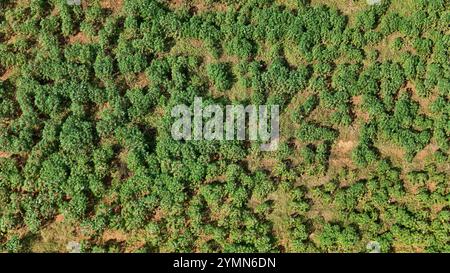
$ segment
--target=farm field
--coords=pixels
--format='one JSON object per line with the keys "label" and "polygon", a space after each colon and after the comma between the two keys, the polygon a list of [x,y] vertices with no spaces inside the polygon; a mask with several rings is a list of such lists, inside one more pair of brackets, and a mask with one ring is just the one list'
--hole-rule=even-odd
{"label": "farm field", "polygon": [[[380,4],[370,5],[364,0],[79,0],[0,0],[0,252],[172,253],[176,252],[223,253],[243,252],[274,253],[370,252],[367,246],[374,242],[386,253],[450,252],[450,0],[382,0]],[[239,140],[173,139],[173,108],[180,104],[195,109],[194,98],[202,98],[202,105],[266,105],[279,107],[279,136],[277,149],[268,152],[260,149],[261,141]]]}

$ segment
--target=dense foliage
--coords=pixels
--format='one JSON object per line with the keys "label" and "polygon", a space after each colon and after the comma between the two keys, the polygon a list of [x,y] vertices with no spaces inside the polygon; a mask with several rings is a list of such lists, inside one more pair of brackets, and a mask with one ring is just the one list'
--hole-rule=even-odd
{"label": "dense foliage", "polygon": [[[368,241],[378,241],[383,252],[450,252],[450,103],[450,11],[449,0],[383,0],[381,5],[367,6],[364,1],[352,1],[353,10],[346,9],[347,1],[328,1],[218,0],[214,1],[102,0],[83,1],[81,6],[69,6],[65,0],[0,0],[0,250],[9,252],[32,251],[65,251],[68,241],[80,241],[84,252],[365,252]],[[260,152],[258,143],[239,141],[174,141],[170,134],[172,122],[169,111],[177,104],[191,105],[195,96],[202,96],[205,104],[278,104],[281,108],[281,142],[276,152]]]}

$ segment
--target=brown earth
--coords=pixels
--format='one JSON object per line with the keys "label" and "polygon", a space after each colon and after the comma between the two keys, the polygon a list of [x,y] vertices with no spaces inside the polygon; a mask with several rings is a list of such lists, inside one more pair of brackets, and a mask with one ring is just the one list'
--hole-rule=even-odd
{"label": "brown earth", "polygon": [[0,78],[1,81],[6,81],[13,73],[13,69],[10,68],[6,70]]}
{"label": "brown earth", "polygon": [[352,102],[355,107],[353,107],[353,110],[357,118],[363,120],[361,121],[368,122],[370,118],[370,117],[367,111],[364,110],[362,106],[363,104],[363,97],[361,96],[356,96],[352,97]]}
{"label": "brown earth", "polygon": [[164,212],[159,208],[158,209],[157,208],[153,217],[153,220],[157,222],[161,220],[164,216]]}
{"label": "brown earth", "polygon": [[434,154],[439,148],[436,144],[429,144],[421,151],[417,153],[414,159],[415,162],[418,163],[423,163],[424,160],[428,157]]}
{"label": "brown earth", "polygon": [[114,14],[115,13],[119,12],[122,10],[123,4],[123,0],[104,0],[100,1],[101,8],[112,10]]}
{"label": "brown earth", "polygon": [[8,158],[12,155],[10,153],[0,151],[0,158]]}
{"label": "brown earth", "polygon": [[111,241],[123,242],[127,240],[127,236],[124,232],[117,230],[107,230],[103,233],[102,238],[102,240],[105,242]]}
{"label": "brown earth", "polygon": [[136,77],[136,79],[134,83],[134,87],[137,88],[143,88],[149,85],[149,82],[147,78],[145,73],[139,73]]}
{"label": "brown earth", "polygon": [[75,35],[70,37],[69,38],[68,44],[80,43],[81,44],[87,44],[93,41],[83,33],[81,32],[80,32]]}

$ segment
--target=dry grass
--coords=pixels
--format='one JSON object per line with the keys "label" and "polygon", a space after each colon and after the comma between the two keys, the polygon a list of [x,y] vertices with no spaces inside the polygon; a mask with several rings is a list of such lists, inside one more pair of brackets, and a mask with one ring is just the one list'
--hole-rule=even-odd
{"label": "dry grass", "polygon": [[357,140],[356,140],[340,139],[342,140],[338,140],[336,144],[332,146],[331,154],[329,162],[331,167],[338,167],[336,168],[345,167],[353,167],[352,154],[353,149],[357,146]]}
{"label": "dry grass", "polygon": [[74,241],[79,242],[85,239],[81,234],[79,226],[69,221],[66,221],[62,215],[58,215],[54,222],[41,229],[39,234],[39,238],[32,243],[31,248],[31,252],[36,253],[48,253],[61,252],[59,253],[67,252],[67,245],[70,241]]}
{"label": "dry grass", "polygon": [[68,42],[69,45],[77,43],[84,44],[92,43],[93,41],[92,39],[86,36],[83,32],[76,33],[78,34],[69,37]]}
{"label": "dry grass", "polygon": [[431,143],[432,144],[429,144],[421,151],[417,153],[413,160],[413,163],[417,166],[419,166],[424,167],[427,160],[430,159],[439,148],[439,146],[435,144]]}
{"label": "dry grass", "polygon": [[374,47],[372,48],[376,49],[379,53],[379,60],[382,61],[394,60],[398,60],[398,59],[400,55],[398,50],[396,50],[392,49],[391,45],[392,45],[395,39],[403,37],[402,33],[396,32],[395,32],[386,37],[382,40]]}
{"label": "dry grass", "polygon": [[349,0],[311,0],[311,5],[324,5],[340,10],[343,14],[348,16],[349,18],[349,23],[352,24],[354,23],[354,15],[368,6],[365,1]]}
{"label": "dry grass", "polygon": [[130,74],[125,77],[125,78],[127,85],[133,88],[143,88],[149,85],[150,82],[149,81],[145,73],[141,72],[143,73],[134,74]]}
{"label": "dry grass", "polygon": [[146,239],[148,234],[142,230],[138,230],[130,232],[126,232],[121,230],[109,229],[104,231],[101,238],[101,242],[104,244],[112,243],[115,244],[119,244],[123,246],[123,253],[133,253],[145,246]]}
{"label": "dry grass", "polygon": [[290,218],[289,194],[280,189],[270,195],[269,198],[274,201],[274,209],[268,218],[274,223],[273,227],[273,231],[280,245],[284,248],[286,252],[289,252],[290,247],[289,246],[290,239],[289,236],[289,223],[288,219]]}
{"label": "dry grass", "polygon": [[398,13],[399,14],[403,16],[408,16],[418,9],[418,7],[415,0],[393,0],[395,1],[391,1],[390,10],[392,12]]}
{"label": "dry grass", "polygon": [[393,246],[395,254],[396,253],[423,253],[424,251],[424,247],[426,246],[415,245],[411,245],[406,243],[402,243],[394,241]]}
{"label": "dry grass", "polygon": [[309,210],[307,214],[308,218],[312,219],[320,217],[324,219],[326,222],[330,222],[334,220],[336,218],[336,214],[332,208],[325,208],[319,205],[315,205]]}
{"label": "dry grass", "polygon": [[207,54],[207,50],[202,40],[194,39],[179,39],[176,43],[171,49],[169,53],[171,55],[181,55],[200,56],[204,56],[205,58],[210,54]]}
{"label": "dry grass", "polygon": [[167,3],[168,7],[172,9],[177,9],[185,7],[188,7],[188,3],[190,2],[183,0],[168,0]]}
{"label": "dry grass", "polygon": [[167,3],[168,7],[173,10],[183,8],[189,9],[199,13],[211,11],[220,12],[226,12],[228,8],[229,7],[225,4],[221,3],[208,3],[207,4],[205,0],[168,0]]}
{"label": "dry grass", "polygon": [[142,73],[138,74],[135,84],[135,87],[139,88],[143,88],[149,85],[149,81],[146,76],[145,73]]}
{"label": "dry grass", "polygon": [[100,3],[100,4],[103,9],[107,9],[112,11],[113,13],[117,13],[121,11],[123,6],[123,0],[101,0]]}
{"label": "dry grass", "polygon": [[123,242],[127,240],[127,236],[123,231],[115,230],[107,230],[103,233],[102,237],[102,241],[104,242],[113,241],[119,242]]}
{"label": "dry grass", "polygon": [[246,157],[245,162],[247,163],[247,167],[252,171],[261,170],[266,170],[270,172],[271,172],[277,163],[277,160],[268,153],[265,153],[261,154],[252,154]]}
{"label": "dry grass", "polygon": [[361,96],[356,96],[352,98],[352,102],[354,106],[353,109],[354,112],[356,116],[357,121],[366,122],[368,122],[370,118],[369,113],[363,107],[363,97]]}
{"label": "dry grass", "polygon": [[282,5],[292,10],[297,9],[298,7],[298,1],[296,0],[276,0],[275,2],[280,5]]}
{"label": "dry grass", "polygon": [[400,147],[390,143],[386,140],[384,141],[380,141],[375,145],[378,149],[382,155],[383,157],[387,157],[391,159],[391,160],[399,165],[402,165],[406,157],[406,152]]}

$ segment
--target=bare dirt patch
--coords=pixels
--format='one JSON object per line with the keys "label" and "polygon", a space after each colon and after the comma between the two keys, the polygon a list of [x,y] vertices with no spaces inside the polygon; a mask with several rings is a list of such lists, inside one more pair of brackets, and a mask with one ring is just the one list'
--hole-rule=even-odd
{"label": "bare dirt patch", "polygon": [[75,35],[70,37],[69,36],[68,44],[73,44],[78,43],[83,44],[87,44],[92,42],[92,39],[91,39],[84,34],[85,33],[80,32]]}
{"label": "bare dirt patch", "polygon": [[335,216],[333,211],[331,210],[323,210],[321,213],[321,215],[324,219],[325,221],[330,222],[334,219]]}
{"label": "bare dirt patch", "polygon": [[359,128],[354,126],[343,128],[340,131],[340,136],[339,138],[332,147],[331,152],[329,163],[331,168],[336,168],[338,169],[344,167],[354,168],[355,167],[353,163],[352,156],[353,149],[357,147],[358,142],[359,132]]}
{"label": "bare dirt patch", "polygon": [[361,96],[355,96],[353,97],[352,98],[352,102],[355,107],[353,109],[357,119],[359,119],[365,122],[368,122],[370,118],[370,117],[367,111],[364,110],[362,104],[363,106],[363,97]]}
{"label": "bare dirt patch", "polygon": [[185,5],[186,5],[186,1],[180,0],[169,0],[167,4],[168,4],[169,8],[174,9],[182,7]]}
{"label": "bare dirt patch", "polygon": [[1,81],[6,81],[13,73],[13,69],[11,68],[9,69],[7,69],[0,78]]}
{"label": "bare dirt patch", "polygon": [[346,140],[341,140],[337,142],[336,148],[339,153],[343,153],[345,154],[351,152],[356,145],[357,144],[355,141],[351,140],[345,141]]}
{"label": "bare dirt patch", "polygon": [[0,158],[8,158],[12,155],[10,153],[0,151]]}
{"label": "bare dirt patch", "polygon": [[153,220],[157,222],[161,220],[164,216],[164,212],[159,208],[158,209],[157,208],[153,217]]}
{"label": "bare dirt patch", "polygon": [[426,146],[422,151],[418,152],[413,160],[416,163],[423,164],[426,158],[427,158],[435,153],[439,148],[436,144],[430,144]]}
{"label": "bare dirt patch", "polygon": [[137,75],[134,85],[135,88],[143,88],[149,85],[149,82],[145,73],[141,73]]}
{"label": "bare dirt patch", "polygon": [[50,16],[54,17],[58,15],[59,13],[59,9],[55,6],[53,10],[51,11]]}
{"label": "bare dirt patch", "polygon": [[141,230],[127,232],[119,230],[105,230],[100,240],[104,243],[113,242],[118,243],[124,247],[123,251],[126,253],[131,253],[135,252],[145,246],[145,239],[146,235],[145,231]]}
{"label": "bare dirt patch", "polygon": [[447,205],[445,204],[435,204],[431,206],[431,209],[432,213],[437,214],[443,210]]}
{"label": "bare dirt patch", "polygon": [[379,150],[383,156],[389,157],[393,160],[400,163],[403,162],[406,157],[406,153],[405,153],[404,149],[401,148],[392,144],[386,143],[381,144],[383,145],[376,145],[376,146]]}
{"label": "bare dirt patch", "polygon": [[55,217],[55,221],[56,223],[60,223],[64,221],[65,217],[64,219],[64,215],[60,214]]}
{"label": "bare dirt patch", "polygon": [[6,44],[11,45],[12,45],[20,38],[20,34],[15,34],[17,35],[14,35],[7,40]]}
{"label": "bare dirt patch", "polygon": [[218,3],[213,6],[213,7],[215,11],[220,12],[226,12],[228,8],[229,7],[225,4],[221,3]]}
{"label": "bare dirt patch", "polygon": [[190,41],[192,46],[199,48],[204,46],[204,42],[202,40],[198,39],[191,39]]}
{"label": "bare dirt patch", "polygon": [[113,13],[117,13],[121,11],[123,6],[123,0],[102,0],[101,2],[100,0],[100,4],[103,9],[108,9],[112,11]]}
{"label": "bare dirt patch", "polygon": [[225,62],[235,64],[239,63],[239,58],[237,56],[223,55],[222,55],[219,60],[221,62]]}
{"label": "bare dirt patch", "polygon": [[338,168],[345,167],[349,167],[353,168],[353,162],[351,158],[351,150],[353,149],[350,149],[348,153],[348,154],[336,152],[334,156],[330,158],[329,163],[331,168],[340,169]]}
{"label": "bare dirt patch", "polygon": [[337,9],[349,17],[349,21],[352,25],[355,20],[355,14],[360,11],[364,9],[367,6],[366,1],[346,0],[311,0],[311,5],[314,6],[321,5],[325,5]]}
{"label": "bare dirt patch", "polygon": [[424,252],[424,248],[423,246],[415,245],[410,245],[399,243],[394,242],[394,246],[393,246],[395,251],[393,252],[398,253],[422,253]]}
{"label": "bare dirt patch", "polygon": [[105,243],[106,242],[110,241],[123,242],[127,240],[127,237],[125,233],[121,231],[117,230],[107,230],[103,233],[102,238],[102,239]]}
{"label": "bare dirt patch", "polygon": [[81,231],[79,227],[73,223],[65,221],[57,221],[61,220],[61,216],[57,216],[55,221],[41,229],[39,236],[39,239],[34,242],[31,246],[31,252],[42,253],[51,253],[58,252],[62,253],[67,252],[67,244],[71,241],[80,242],[86,238],[85,236],[81,235]]}

